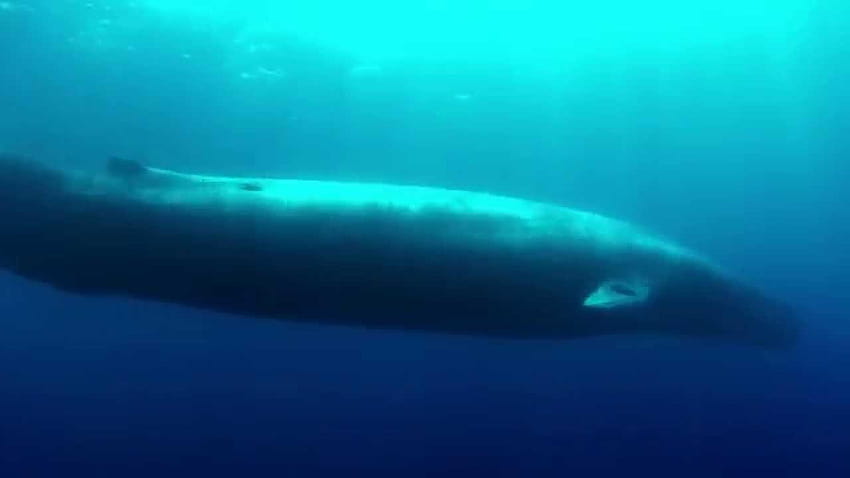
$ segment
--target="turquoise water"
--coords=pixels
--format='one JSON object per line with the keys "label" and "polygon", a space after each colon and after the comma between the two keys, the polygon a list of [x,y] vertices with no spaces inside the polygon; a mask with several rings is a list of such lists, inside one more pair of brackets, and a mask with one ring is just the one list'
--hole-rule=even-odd
{"label": "turquoise water", "polygon": [[847,209],[850,54],[850,8],[839,1],[639,2],[605,1],[584,7],[542,2],[236,2],[43,0],[0,2],[0,149],[33,156],[51,164],[84,169],[100,168],[109,156],[132,158],[155,167],[205,174],[386,182],[474,190],[563,204],[629,220],[691,246],[794,305],[805,319],[805,339],[794,351],[772,352],[692,340],[650,337],[606,337],[546,344],[272,323],[146,302],[73,296],[3,273],[0,277],[0,470],[1,476],[234,476],[408,475],[578,476],[847,476],[850,402],[846,264],[850,263],[850,214]]}

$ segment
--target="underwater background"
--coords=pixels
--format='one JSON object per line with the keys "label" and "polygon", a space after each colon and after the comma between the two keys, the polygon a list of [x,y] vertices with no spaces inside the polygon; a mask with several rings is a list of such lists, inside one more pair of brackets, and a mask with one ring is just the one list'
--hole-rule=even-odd
{"label": "underwater background", "polygon": [[692,339],[628,335],[556,342],[498,340],[299,324],[234,317],[158,303],[75,296],[0,272],[0,477],[297,476],[690,476],[850,477],[850,210],[850,3],[839,0],[593,1],[387,1],[0,0],[0,150],[25,154],[56,165],[93,170],[115,155],[182,172],[388,182],[485,191],[562,204],[632,221],[695,248],[795,306],[805,321],[804,340],[793,351],[769,351]]}

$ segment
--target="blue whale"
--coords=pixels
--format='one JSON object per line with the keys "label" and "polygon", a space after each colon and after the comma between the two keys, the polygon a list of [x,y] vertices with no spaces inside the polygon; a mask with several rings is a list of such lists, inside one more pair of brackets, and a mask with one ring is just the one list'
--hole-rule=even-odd
{"label": "blue whale", "polygon": [[774,348],[787,348],[797,342],[801,325],[791,308],[748,285],[696,253],[623,222],[560,206],[481,193],[389,184],[201,176],[151,168],[134,161],[113,158],[101,172],[83,172],[53,167],[25,158],[7,155],[0,157],[0,266],[21,276],[80,294],[129,296],[249,316],[374,327],[489,336],[556,339],[620,333],[642,333],[705,337]]}

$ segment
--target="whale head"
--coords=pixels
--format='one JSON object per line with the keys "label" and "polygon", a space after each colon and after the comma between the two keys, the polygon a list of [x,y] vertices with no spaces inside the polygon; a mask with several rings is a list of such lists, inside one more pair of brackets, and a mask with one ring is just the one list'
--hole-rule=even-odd
{"label": "whale head", "polygon": [[775,349],[788,349],[799,340],[801,324],[793,308],[781,300],[770,296],[701,258],[682,253],[672,254],[667,250],[655,249],[630,266],[627,273],[618,273],[601,281],[585,297],[582,306],[588,313],[589,320],[614,331],[634,331],[717,338],[726,341]]}
{"label": "whale head", "polygon": [[779,349],[792,347],[800,337],[800,321],[792,307],[780,299],[769,296],[760,290],[736,278],[713,269],[691,267],[684,270],[681,279],[660,288],[659,293],[650,304],[653,315],[667,326],[687,334],[718,337],[737,342]]}

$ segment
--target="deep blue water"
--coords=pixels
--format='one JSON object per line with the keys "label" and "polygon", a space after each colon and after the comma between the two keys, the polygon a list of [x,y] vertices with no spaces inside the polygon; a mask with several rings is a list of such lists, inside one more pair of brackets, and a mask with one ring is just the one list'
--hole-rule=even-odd
{"label": "deep blue water", "polygon": [[644,225],[697,249],[793,304],[806,322],[802,343],[793,351],[773,352],[695,340],[652,337],[609,337],[553,343],[465,338],[268,322],[131,300],[74,296],[2,273],[0,282],[0,476],[369,476],[702,476],[850,477],[850,293],[850,217],[847,188],[850,171],[850,11],[840,2],[818,2],[779,42],[754,33],[696,47],[672,45],[664,50],[610,50],[559,65],[457,55],[366,62],[346,49],[284,35],[272,37],[273,51],[249,56],[234,46],[235,27],[203,28],[117,2],[44,1],[0,4],[0,147],[70,167],[96,168],[114,154],[162,167],[204,173],[386,181],[490,191],[589,209]]}

